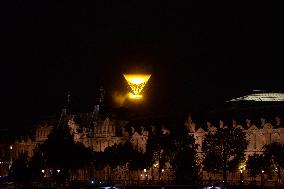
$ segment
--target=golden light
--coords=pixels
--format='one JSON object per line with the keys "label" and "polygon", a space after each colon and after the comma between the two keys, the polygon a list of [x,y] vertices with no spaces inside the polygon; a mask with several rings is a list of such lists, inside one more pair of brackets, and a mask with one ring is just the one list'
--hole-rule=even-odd
{"label": "golden light", "polygon": [[131,92],[129,94],[129,98],[134,99],[141,99],[142,97],[142,92],[144,88],[151,76],[151,74],[123,74],[123,75],[126,80],[128,84],[131,89]]}
{"label": "golden light", "polygon": [[142,95],[135,95],[130,92],[128,95],[129,98],[134,99],[141,99],[142,97]]}
{"label": "golden light", "polygon": [[246,170],[246,160],[242,161],[239,165],[239,169],[241,173]]}

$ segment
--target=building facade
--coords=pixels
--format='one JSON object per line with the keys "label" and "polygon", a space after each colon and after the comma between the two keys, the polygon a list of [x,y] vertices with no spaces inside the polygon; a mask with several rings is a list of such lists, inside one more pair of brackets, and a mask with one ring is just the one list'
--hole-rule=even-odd
{"label": "building facade", "polygon": [[[260,118],[259,125],[251,124],[251,120],[247,118],[246,121],[246,125],[244,126],[236,124],[236,120],[232,120],[232,124],[229,127],[238,128],[242,129],[245,134],[248,141],[247,149],[245,151],[245,155],[246,161],[249,156],[256,154],[262,154],[264,151],[264,146],[276,142],[284,144],[284,128],[282,125],[280,117],[276,116],[276,123],[272,124],[268,122],[263,118]],[[195,123],[192,120],[190,115],[185,123],[189,135],[191,135],[195,138],[195,142],[197,146],[197,151],[200,162],[204,158],[202,148],[204,139],[207,133],[210,132],[214,133],[220,128],[228,127],[222,120],[220,120],[220,125],[217,127],[213,126],[208,120],[207,123],[207,128],[197,128]],[[249,176],[245,164],[240,165],[238,172],[228,172],[228,181],[231,183],[239,184],[241,179],[245,183],[252,182],[254,178]],[[211,180],[222,181],[222,171],[215,173],[210,173],[205,171],[201,169],[200,174],[203,180]],[[273,184],[277,179],[277,175],[269,180]],[[260,182],[261,176],[256,177],[256,181]],[[281,174],[284,176],[284,173]]]}
{"label": "building facade", "polygon": [[[67,120],[67,124],[74,139],[74,141],[80,143],[96,152],[102,152],[108,147],[129,141],[137,151],[145,153],[148,139],[149,133],[144,127],[140,127],[139,131],[132,126],[128,126],[128,121],[119,120],[106,116],[104,117],[90,113],[91,114],[71,115],[66,116]],[[251,119],[246,119],[246,124],[244,125],[237,124],[237,120],[232,120],[232,125],[228,126],[221,119],[219,126],[215,127],[210,121],[206,121],[206,127],[199,127],[192,119],[190,115],[186,120],[185,124],[188,134],[193,136],[198,147],[197,150],[200,161],[203,159],[202,145],[205,135],[209,132],[215,132],[220,128],[229,127],[240,128],[245,132],[249,143],[245,152],[246,158],[250,155],[263,153],[263,146],[274,142],[278,142],[284,145],[284,129],[280,117],[276,117],[276,121],[274,125],[261,118],[259,124],[252,124]],[[22,153],[26,153],[29,157],[33,156],[34,149],[40,144],[47,140],[50,133],[55,126],[47,123],[41,123],[36,128],[33,137],[24,137],[21,139],[17,140],[12,144],[9,152],[12,158],[15,159]],[[151,180],[158,180],[159,176],[157,165],[155,164],[148,170],[141,170],[134,172],[126,171],[125,167],[117,168],[112,176],[114,180],[138,180],[142,181]],[[240,173],[246,182],[248,182],[253,179],[249,177],[244,167],[241,167],[242,172],[230,173],[228,171],[228,180],[232,183],[239,183]],[[214,173],[214,174],[201,170],[200,175],[204,181],[209,179],[218,180],[222,180],[222,174]],[[171,180],[173,176],[171,165],[168,163],[162,171],[163,180]],[[104,170],[97,171],[95,174],[97,178],[104,180],[108,179],[109,168],[105,168]],[[171,133],[170,129],[166,128],[162,128],[162,134],[170,135]],[[4,161],[0,161],[2,165],[1,174],[5,176],[5,170],[3,170]],[[11,162],[5,161],[6,165]],[[154,130],[157,128],[153,127],[150,129]]]}

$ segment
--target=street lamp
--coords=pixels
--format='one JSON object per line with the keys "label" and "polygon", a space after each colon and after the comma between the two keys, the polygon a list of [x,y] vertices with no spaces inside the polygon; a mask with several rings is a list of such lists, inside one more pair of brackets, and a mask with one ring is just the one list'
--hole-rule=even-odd
{"label": "street lamp", "polygon": [[264,170],[262,170],[261,173],[261,189],[265,188],[264,187]]}
{"label": "street lamp", "polygon": [[9,153],[10,157],[9,170],[11,168],[13,161],[13,156],[12,158],[13,154],[12,153],[13,147],[11,144],[9,148],[10,149]]}
{"label": "street lamp", "polygon": [[243,169],[241,167],[240,172],[240,183],[242,186],[243,182]]}

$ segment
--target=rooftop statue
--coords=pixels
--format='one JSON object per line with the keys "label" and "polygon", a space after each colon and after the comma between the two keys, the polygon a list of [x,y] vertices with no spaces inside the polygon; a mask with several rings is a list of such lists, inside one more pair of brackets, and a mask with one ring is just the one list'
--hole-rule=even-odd
{"label": "rooftop statue", "polygon": [[145,127],[141,126],[141,136],[144,137],[148,137],[149,133],[146,129],[145,131]]}
{"label": "rooftop statue", "polygon": [[164,126],[163,125],[161,130],[163,135],[170,135],[170,130],[168,129]]}
{"label": "rooftop statue", "polygon": [[228,128],[228,126],[226,124],[224,119],[220,119],[219,122],[219,128],[223,129],[224,128]]}
{"label": "rooftop statue", "polygon": [[196,129],[195,131],[196,126],[192,119],[191,115],[189,115],[188,118],[184,124],[186,127],[187,131],[192,133],[196,131]]}
{"label": "rooftop statue", "polygon": [[273,127],[271,123],[268,123],[264,117],[262,117],[260,118],[261,124],[261,128],[266,129],[272,129]]}
{"label": "rooftop statue", "polygon": [[251,122],[253,121],[249,118],[246,118],[246,126],[248,130],[252,130],[259,129]]}
{"label": "rooftop statue", "polygon": [[235,128],[244,129],[242,125],[237,124],[237,122],[234,118],[232,121],[232,127]]}
{"label": "rooftop statue", "polygon": [[209,121],[206,122],[207,126],[207,130],[210,132],[216,132],[217,130],[217,129],[214,125],[213,127],[212,123]]}
{"label": "rooftop statue", "polygon": [[266,119],[263,117],[261,117],[260,120],[260,125],[262,129],[266,123]]}
{"label": "rooftop statue", "polygon": [[275,128],[284,128],[284,126],[282,122],[282,118],[279,116],[275,116],[275,120],[276,124],[275,122]]}
{"label": "rooftop statue", "polygon": [[135,132],[135,128],[133,127],[131,127],[130,133],[132,136]]}

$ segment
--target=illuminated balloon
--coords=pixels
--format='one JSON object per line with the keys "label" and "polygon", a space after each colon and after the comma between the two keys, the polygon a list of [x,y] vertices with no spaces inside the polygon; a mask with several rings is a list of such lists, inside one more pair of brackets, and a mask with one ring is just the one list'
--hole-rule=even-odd
{"label": "illuminated balloon", "polygon": [[151,74],[123,74],[123,75],[126,80],[128,84],[131,89],[131,90],[129,94],[129,98],[134,99],[141,99],[142,97],[142,93],[143,89],[147,83],[149,79],[151,76]]}

